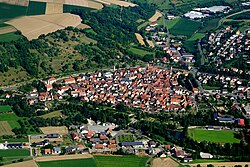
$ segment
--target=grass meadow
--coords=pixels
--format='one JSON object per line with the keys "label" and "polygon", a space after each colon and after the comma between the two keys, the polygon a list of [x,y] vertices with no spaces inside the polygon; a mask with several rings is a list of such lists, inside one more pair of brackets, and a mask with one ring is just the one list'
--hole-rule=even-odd
{"label": "grass meadow", "polygon": [[12,149],[8,150],[0,150],[0,155],[3,157],[9,157],[24,156],[29,156],[30,152],[29,150],[21,149]]}
{"label": "grass meadow", "polygon": [[97,167],[145,167],[146,162],[148,158],[149,157],[142,157],[134,156],[130,155],[132,156],[94,156],[95,162],[96,160]]}
{"label": "grass meadow", "polygon": [[79,159],[67,160],[55,161],[39,162],[38,161],[39,167],[53,167],[51,166],[56,167],[84,167],[82,166],[87,167],[97,167],[94,159],[92,158],[88,158],[84,159]]}
{"label": "grass meadow", "polygon": [[11,111],[11,106],[7,105],[4,105],[0,106],[0,113],[4,112],[8,112]]}
{"label": "grass meadow", "polygon": [[215,130],[196,129],[195,129],[189,129],[188,131],[188,135],[198,142],[203,141],[213,142],[218,143],[239,143],[240,141],[239,139],[235,138],[235,132],[231,131]]}

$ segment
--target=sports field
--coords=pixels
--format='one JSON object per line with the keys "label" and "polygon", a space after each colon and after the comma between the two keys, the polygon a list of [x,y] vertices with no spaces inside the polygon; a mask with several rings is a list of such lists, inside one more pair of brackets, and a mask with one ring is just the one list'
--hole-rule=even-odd
{"label": "sports field", "polygon": [[218,143],[239,143],[240,141],[240,140],[234,137],[235,132],[231,131],[214,130],[196,129],[189,129],[188,131],[188,135],[194,139],[200,142],[201,141],[206,141]]}
{"label": "sports field", "polygon": [[85,159],[79,159],[67,160],[55,161],[39,162],[38,163],[40,167],[51,167],[49,166],[58,167],[73,167],[77,166],[92,167],[96,167],[96,164],[94,159],[92,158],[87,158]]}
{"label": "sports field", "polygon": [[134,156],[130,155],[132,156],[94,156],[95,162],[96,160],[97,167],[130,167],[145,167],[146,162],[148,159],[148,157],[142,157]]}
{"label": "sports field", "polygon": [[200,22],[187,19],[181,18],[183,19],[179,19],[171,20],[172,21],[167,23],[169,27],[170,31],[171,34],[176,35],[182,35],[187,36],[189,37],[193,35],[195,31],[197,31],[201,25],[201,23]]}
{"label": "sports field", "polygon": [[19,149],[14,149],[10,150],[0,150],[0,155],[3,157],[9,157],[24,156],[29,156],[30,152],[29,150]]}
{"label": "sports field", "polygon": [[0,113],[4,112],[8,112],[11,111],[11,106],[7,105],[4,105],[0,106]]}

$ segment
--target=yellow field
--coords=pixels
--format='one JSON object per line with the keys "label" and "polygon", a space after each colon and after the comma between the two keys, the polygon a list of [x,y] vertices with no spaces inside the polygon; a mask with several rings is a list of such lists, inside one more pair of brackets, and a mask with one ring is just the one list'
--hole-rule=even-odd
{"label": "yellow field", "polygon": [[112,4],[103,0],[94,0],[95,1],[106,5],[110,5]]}
{"label": "yellow field", "polygon": [[56,14],[63,13],[63,3],[55,3],[47,2],[46,5],[46,9],[45,14]]}
{"label": "yellow field", "polygon": [[56,111],[52,112],[51,112],[47,114],[40,116],[41,117],[46,119],[47,118],[60,117],[62,115],[61,110]]}
{"label": "yellow field", "polygon": [[153,160],[153,163],[152,167],[178,167],[179,165],[179,164],[175,162],[175,161],[170,158],[157,158]]}
{"label": "yellow field", "polygon": [[16,28],[21,31],[23,35],[27,37],[30,40],[38,38],[40,35],[45,34],[45,35],[52,32],[56,31],[60,29],[63,29],[69,26],[77,27],[81,22],[81,18],[79,16],[67,13],[62,13],[64,14],[43,15],[31,16],[26,16],[11,20],[5,23],[12,25]]}
{"label": "yellow field", "polygon": [[150,22],[154,22],[158,20],[158,17],[159,19],[162,15],[160,12],[156,11],[154,15],[149,19]]}
{"label": "yellow field", "polygon": [[146,40],[150,47],[154,48],[155,47],[153,42],[152,41],[147,39],[148,40]]}
{"label": "yellow field", "polygon": [[130,2],[129,2],[117,0],[103,0],[103,1],[113,4],[126,7],[132,6],[131,7],[137,6],[138,5]]}
{"label": "yellow field", "polygon": [[81,24],[77,26],[77,28],[82,29],[86,29],[91,28],[89,25],[85,24]]}
{"label": "yellow field", "polygon": [[145,46],[145,43],[142,36],[138,33],[135,33],[135,35],[137,39],[140,44]]}
{"label": "yellow field", "polygon": [[65,0],[65,4],[79,6],[92,8],[97,9],[102,9],[103,7],[104,6],[100,3],[95,2],[90,0]]}
{"label": "yellow field", "polygon": [[66,126],[51,126],[47,127],[41,127],[40,130],[45,134],[57,133],[62,135],[67,134],[68,134],[68,130]]}
{"label": "yellow field", "polygon": [[0,136],[5,135],[14,135],[14,132],[13,134],[12,129],[7,121],[0,121]]}
{"label": "yellow field", "polygon": [[0,0],[0,2],[2,2],[10,4],[24,6],[28,6],[29,2],[29,0]]}

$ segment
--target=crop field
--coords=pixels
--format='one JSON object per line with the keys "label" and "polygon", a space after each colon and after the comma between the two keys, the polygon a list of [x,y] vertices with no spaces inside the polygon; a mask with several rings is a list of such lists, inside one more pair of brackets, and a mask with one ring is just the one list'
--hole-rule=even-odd
{"label": "crop field", "polygon": [[142,36],[138,33],[135,33],[135,35],[137,39],[140,44],[145,46],[145,43]]}
{"label": "crop field", "polygon": [[96,160],[97,167],[130,167],[145,167],[146,162],[148,158],[149,157],[142,157],[134,156],[130,155],[132,156],[94,156],[95,162]]}
{"label": "crop field", "polygon": [[143,57],[144,56],[147,54],[155,54],[153,52],[149,52],[145,50],[140,49],[132,47],[130,47],[129,50],[130,51]]}
{"label": "crop field", "polygon": [[27,13],[26,12],[27,7],[25,6],[12,5],[4,3],[1,3],[0,1],[0,23],[2,23],[3,22],[11,19],[14,18],[21,16],[23,16]]}
{"label": "crop field", "polygon": [[230,167],[239,166],[243,166],[248,165],[249,167],[250,163],[248,162],[213,162],[209,163],[199,163],[193,164],[189,164],[190,167],[197,167],[198,164],[202,167],[206,167],[210,164],[214,166],[215,167],[223,167],[221,166],[226,167]]}
{"label": "crop field", "polygon": [[14,32],[17,30],[13,27],[11,26],[6,26],[4,27],[0,27],[0,35],[3,34]]}
{"label": "crop field", "polygon": [[50,2],[46,3],[46,9],[45,14],[56,14],[63,13],[63,4],[61,3],[62,4],[58,3],[48,3]]}
{"label": "crop field", "polygon": [[88,0],[83,1],[81,0],[65,0],[65,4],[67,5],[71,5],[84,7],[96,9],[102,9],[103,7],[104,6],[100,3]]}
{"label": "crop field", "polygon": [[133,7],[138,5],[130,2],[129,2],[118,0],[103,0],[103,1],[116,5],[126,7],[131,7],[129,6]]}
{"label": "crop field", "polygon": [[153,160],[153,162],[152,167],[164,167],[162,166],[169,167],[178,167],[179,165],[179,164],[170,158],[166,158],[162,159],[161,158],[157,158]]}
{"label": "crop field", "polygon": [[161,16],[162,18],[162,14],[160,12],[156,11],[154,15],[149,19],[150,22],[154,22],[157,21]]}
{"label": "crop field", "polygon": [[9,150],[0,150],[0,155],[3,157],[9,157],[24,156],[29,156],[30,152],[29,150],[21,149],[13,149],[15,150],[11,149]]}
{"label": "crop field", "polygon": [[176,23],[180,21],[180,18],[176,18],[178,19],[168,20],[167,21],[167,25],[169,29],[173,28],[174,27]]}
{"label": "crop field", "polygon": [[47,114],[40,116],[41,117],[46,119],[47,118],[59,117],[62,113],[61,114],[61,110],[59,110],[57,111],[51,112]]}
{"label": "crop field", "polygon": [[84,159],[79,159],[67,160],[55,161],[39,162],[38,163],[40,167],[68,167],[82,166],[87,167],[96,167],[96,164],[94,159],[92,158],[88,158]]}
{"label": "crop field", "polygon": [[23,35],[27,37],[29,40],[37,38],[41,35],[50,33],[60,29],[64,29],[66,27],[71,26],[75,27],[79,25],[81,23],[81,19],[79,16],[67,13],[62,13],[64,14],[43,15],[35,16],[26,16],[16,19],[7,22],[7,23],[12,25],[16,28],[21,31]]}
{"label": "crop field", "polygon": [[54,161],[65,160],[69,160],[84,159],[90,159],[94,157],[90,154],[73,154],[71,155],[66,155],[50,156],[46,156],[36,157],[35,160],[37,162],[43,162]]}
{"label": "crop field", "polygon": [[21,38],[23,36],[19,35],[18,35],[14,32],[8,32],[10,33],[0,34],[0,41],[4,42],[8,42],[17,40]]}
{"label": "crop field", "polygon": [[229,17],[229,19],[238,20],[249,20],[250,18],[250,11],[242,13]]}
{"label": "crop field", "polygon": [[0,143],[2,143],[6,141],[9,142],[28,142],[28,138],[12,138],[8,139],[0,139]]}
{"label": "crop field", "polygon": [[56,133],[61,134],[64,135],[62,134],[67,134],[68,132],[68,130],[66,126],[51,126],[47,127],[41,127],[40,130],[45,134]]}
{"label": "crop field", "polygon": [[29,4],[27,12],[27,15],[38,15],[45,14],[46,7],[46,3],[44,2],[40,2],[30,1]]}
{"label": "crop field", "polygon": [[7,105],[4,105],[0,106],[0,113],[3,112],[7,112],[11,111],[11,106]]}
{"label": "crop field", "polygon": [[38,166],[34,160],[28,160],[30,161],[26,161],[18,163],[10,164],[3,167],[38,167]]}
{"label": "crop field", "polygon": [[14,135],[14,132],[13,134],[12,129],[7,121],[0,121],[0,136],[7,135]]}
{"label": "crop field", "polygon": [[170,28],[170,33],[174,35],[182,35],[187,36],[189,37],[193,35],[191,34],[195,34],[193,33],[198,30],[201,25],[201,23],[196,21],[194,21],[187,19],[179,19],[179,21],[172,26],[172,28]]}
{"label": "crop field", "polygon": [[7,121],[9,124],[11,128],[17,128],[15,127],[20,128],[20,126],[18,122],[16,121],[20,119],[22,119],[16,115],[17,114],[11,113],[2,114],[4,113],[0,114],[0,121]]}
{"label": "crop field", "polygon": [[202,141],[206,141],[218,143],[239,143],[240,140],[235,138],[234,136],[235,132],[231,131],[214,130],[196,129],[189,129],[188,132],[189,136],[193,138],[193,139],[198,141],[198,142]]}

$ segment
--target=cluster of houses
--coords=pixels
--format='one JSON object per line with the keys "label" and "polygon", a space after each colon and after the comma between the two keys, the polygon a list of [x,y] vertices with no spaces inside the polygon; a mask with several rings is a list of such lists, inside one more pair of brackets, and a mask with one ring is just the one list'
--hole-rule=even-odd
{"label": "cluster of houses", "polygon": [[[178,83],[178,78],[181,73],[188,77],[189,72],[177,70],[179,71],[160,69],[155,66],[148,66],[145,68],[137,67],[124,70],[117,70],[113,72],[107,72],[105,73],[99,72],[75,78],[69,78],[65,79],[61,82],[57,82],[55,78],[50,78],[46,83],[47,91],[38,93],[34,96],[34,91],[30,92],[29,104],[33,104],[37,101],[44,101],[56,99],[63,99],[64,96],[80,97],[82,101],[86,102],[91,101],[101,102],[115,104],[122,103],[128,106],[141,108],[146,111],[155,112],[166,110],[185,110],[187,105],[192,106],[195,99],[194,92],[189,91]],[[49,87],[55,82],[62,86],[55,89]]]}
{"label": "cluster of houses", "polygon": [[[216,91],[215,89],[212,93],[210,90],[211,94],[219,94],[226,95],[229,93],[231,93],[242,98],[243,99],[249,99],[250,97],[250,93],[249,88],[247,84],[247,82],[243,82],[243,80],[237,77],[227,76],[222,75],[218,74],[200,73],[201,72],[197,73],[197,78],[201,83],[202,85],[215,86],[221,87]],[[227,90],[229,89],[233,90],[230,92]],[[205,92],[207,96],[208,95],[210,94],[208,93],[206,93],[207,91]]]}
{"label": "cluster of houses", "polygon": [[[250,46],[250,39],[246,37],[246,35],[245,34],[240,32],[241,31],[233,31],[229,25],[226,29],[221,30],[217,33],[211,33],[209,37],[209,42],[208,42],[210,49],[208,56],[210,61],[215,61],[217,67],[218,66],[222,65],[225,61],[229,61],[238,58],[242,55],[245,59],[249,56]],[[232,68],[231,70],[237,73],[242,73],[243,71],[236,68]],[[248,58],[247,62],[249,65],[250,61]]]}

